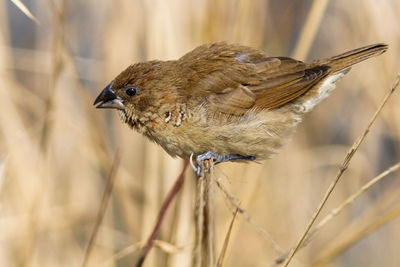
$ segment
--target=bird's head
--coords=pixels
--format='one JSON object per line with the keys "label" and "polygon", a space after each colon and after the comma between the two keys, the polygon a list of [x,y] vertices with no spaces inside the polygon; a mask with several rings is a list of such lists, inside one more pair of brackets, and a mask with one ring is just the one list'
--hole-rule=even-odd
{"label": "bird's head", "polygon": [[160,61],[149,61],[147,62],[135,64],[130,66],[122,72],[109,84],[103,89],[94,102],[94,105],[98,108],[116,109],[120,111],[122,119],[132,127],[133,127],[142,113],[157,102],[155,98],[156,98],[159,85],[157,83],[157,72],[160,68]]}

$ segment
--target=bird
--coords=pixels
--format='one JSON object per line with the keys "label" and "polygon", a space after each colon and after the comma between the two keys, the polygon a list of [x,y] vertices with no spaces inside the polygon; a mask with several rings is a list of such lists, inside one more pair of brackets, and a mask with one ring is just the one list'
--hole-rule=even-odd
{"label": "bird", "polygon": [[[380,43],[357,48],[333,57],[306,62],[283,56],[269,56],[263,51],[238,44],[231,44],[224,42],[216,42],[199,46],[176,60],[153,60],[130,65],[117,76],[103,89],[94,102],[96,108],[118,109],[122,121],[162,147],[169,155],[189,160],[196,173],[200,175],[201,162],[206,159],[213,160],[214,164],[229,161],[259,161],[267,159],[276,154],[287,138],[303,119],[305,114],[309,112],[335,89],[335,83],[349,72],[352,65],[383,53],[389,48],[386,44]],[[195,155],[197,166],[192,163]]]}

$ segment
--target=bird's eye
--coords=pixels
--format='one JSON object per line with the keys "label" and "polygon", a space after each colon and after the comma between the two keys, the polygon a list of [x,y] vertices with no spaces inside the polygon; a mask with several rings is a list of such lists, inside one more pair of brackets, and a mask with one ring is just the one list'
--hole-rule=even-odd
{"label": "bird's eye", "polygon": [[127,96],[132,97],[136,95],[138,90],[137,89],[137,88],[133,86],[129,86],[125,88],[125,93]]}

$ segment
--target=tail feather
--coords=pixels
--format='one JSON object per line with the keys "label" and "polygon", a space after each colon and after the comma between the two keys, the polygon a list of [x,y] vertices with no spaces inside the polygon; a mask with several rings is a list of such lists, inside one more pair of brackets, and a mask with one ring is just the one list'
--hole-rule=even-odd
{"label": "tail feather", "polygon": [[339,55],[326,59],[315,61],[310,64],[315,65],[327,65],[331,67],[332,72],[338,72],[367,59],[371,57],[379,55],[385,52],[389,47],[385,44],[380,43],[376,44],[370,45],[349,51]]}

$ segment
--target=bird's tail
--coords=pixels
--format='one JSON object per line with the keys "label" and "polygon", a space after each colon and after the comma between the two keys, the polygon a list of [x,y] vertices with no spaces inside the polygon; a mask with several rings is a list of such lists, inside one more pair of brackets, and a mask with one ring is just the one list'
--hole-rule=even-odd
{"label": "bird's tail", "polygon": [[327,65],[331,67],[332,72],[338,72],[342,70],[346,69],[353,65],[365,60],[371,57],[379,55],[385,52],[389,47],[385,44],[380,43],[366,46],[352,50],[336,56],[326,59],[316,61],[312,62],[312,65]]}

